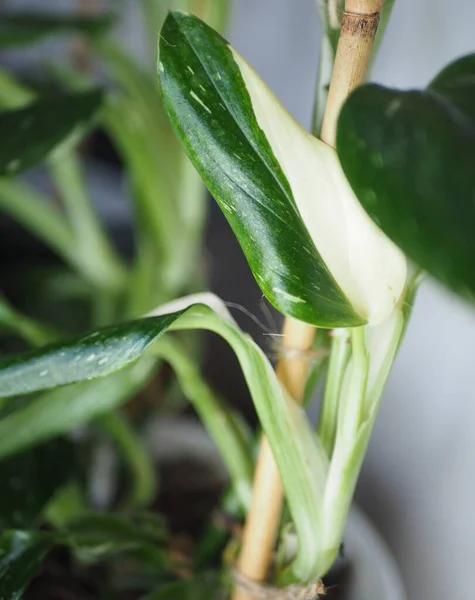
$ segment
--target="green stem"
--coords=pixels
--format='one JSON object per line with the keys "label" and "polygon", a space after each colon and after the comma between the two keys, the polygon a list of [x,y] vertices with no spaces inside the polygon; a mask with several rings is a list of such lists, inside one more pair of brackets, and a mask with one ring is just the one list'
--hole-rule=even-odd
{"label": "green stem", "polygon": [[94,260],[82,252],[75,238],[74,232],[64,217],[51,203],[49,199],[36,191],[30,186],[18,180],[2,177],[0,181],[0,210],[6,213],[55,252],[60,258],[89,283],[101,289],[109,289],[110,281],[106,278],[102,268],[96,264]]}
{"label": "green stem", "polygon": [[8,303],[4,298],[0,296],[0,325],[15,333],[27,342],[34,347],[39,347],[52,342],[59,338],[59,333],[55,331],[47,325],[31,318],[21,313]]}
{"label": "green stem", "polygon": [[330,458],[332,455],[337,429],[341,388],[350,353],[350,348],[349,344],[350,336],[350,330],[346,329],[334,330],[327,376],[322,403],[318,430],[318,434],[325,449]]}
{"label": "green stem", "polygon": [[89,270],[94,273],[94,279],[101,282],[101,287],[106,287],[112,290],[119,289],[123,285],[126,275],[125,267],[117,254],[100,222],[96,211],[92,204],[86,188],[80,162],[75,152],[69,151],[55,156],[48,161],[50,172],[63,204],[67,218],[75,236],[78,251],[83,257],[82,261],[90,265]]}
{"label": "green stem", "polygon": [[323,119],[334,60],[334,51],[330,40],[327,34],[323,33],[321,41],[314,100],[312,119],[312,134],[318,137],[320,135]]}
{"label": "green stem", "polygon": [[344,528],[368,438],[360,439],[360,425],[364,410],[370,362],[366,346],[366,327],[351,329],[352,354],[342,385],[337,427],[333,452],[324,492],[321,515],[321,554],[319,562],[320,576],[324,575],[332,566],[338,555]]}
{"label": "green stem", "polygon": [[153,353],[158,355],[171,365],[177,377],[180,386],[185,394],[192,403],[211,438],[217,447],[229,473],[234,490],[245,510],[249,507],[252,489],[253,460],[249,441],[235,415],[216,394],[203,378],[191,359],[176,339],[167,337],[161,339],[155,348]]}
{"label": "green stem", "polygon": [[356,435],[362,417],[366,392],[369,367],[369,358],[366,346],[366,327],[351,328],[351,360],[349,366],[349,370],[348,381],[343,381],[342,392],[342,400],[339,411],[338,420],[337,435],[346,436],[350,437]]}
{"label": "green stem", "polygon": [[104,430],[110,435],[121,454],[124,460],[128,466],[133,477],[133,485],[130,495],[131,501],[134,505],[145,506],[149,505],[155,495],[157,488],[157,474],[155,466],[148,453],[142,441],[137,435],[123,414],[117,410],[108,413],[100,418],[99,422]]}
{"label": "green stem", "polygon": [[[123,283],[127,272],[111,245],[99,222],[91,203],[82,176],[79,162],[73,150],[53,154],[48,161],[48,167],[64,202],[69,222],[48,204],[48,200],[27,186],[4,178],[0,182],[0,207],[6,211],[54,250],[67,262],[71,264],[88,280],[100,288],[118,289]],[[0,105],[10,108],[24,105],[33,100],[36,94],[10,77],[8,73],[0,70]]]}
{"label": "green stem", "polygon": [[[279,469],[293,521],[299,540],[298,552],[289,569],[289,576],[295,581],[309,581],[315,578],[318,563],[319,547],[320,499],[323,494],[328,465],[327,457],[312,429],[303,409],[294,402],[282,388],[271,365],[260,348],[247,336],[242,333],[229,316],[225,308],[216,302],[217,298],[207,297],[214,310],[197,305],[183,314],[170,326],[170,330],[195,329],[206,329],[223,336],[236,353],[252,396],[260,422],[268,440]],[[161,311],[166,312],[179,305],[183,306],[182,302],[162,307]],[[283,438],[287,443],[282,445]],[[204,300],[203,294],[200,301]]]}
{"label": "green stem", "polygon": [[58,212],[49,202],[47,198],[35,191],[29,186],[19,181],[6,178],[0,178],[0,209],[5,212],[53,250],[68,263],[78,268],[80,262],[76,255],[73,234],[63,215]]}
{"label": "green stem", "polygon": [[380,47],[390,19],[395,2],[395,0],[385,0],[382,7],[380,15],[380,20],[374,43],[373,48],[371,63],[373,64],[378,55]]}

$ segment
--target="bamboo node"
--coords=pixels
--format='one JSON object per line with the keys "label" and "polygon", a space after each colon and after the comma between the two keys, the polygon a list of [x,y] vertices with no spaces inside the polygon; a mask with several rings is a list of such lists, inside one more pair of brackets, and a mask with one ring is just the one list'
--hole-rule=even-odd
{"label": "bamboo node", "polygon": [[353,36],[357,36],[361,38],[369,38],[373,39],[376,33],[380,19],[380,13],[362,14],[344,11],[342,16],[341,31]]}
{"label": "bamboo node", "polygon": [[317,600],[325,595],[326,591],[324,584],[321,580],[305,585],[298,585],[294,584],[286,587],[280,588],[257,582],[244,576],[236,567],[232,571],[234,583],[237,590],[248,595],[254,600]]}
{"label": "bamboo node", "polygon": [[280,361],[284,360],[287,361],[296,360],[311,363],[322,360],[329,355],[329,349],[306,349],[287,346],[282,343],[278,337],[274,342],[272,350],[275,358],[276,358]]}

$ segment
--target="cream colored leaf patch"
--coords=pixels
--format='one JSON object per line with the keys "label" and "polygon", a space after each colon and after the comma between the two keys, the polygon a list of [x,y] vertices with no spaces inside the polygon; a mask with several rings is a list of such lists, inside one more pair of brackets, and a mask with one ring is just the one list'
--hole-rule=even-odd
{"label": "cream colored leaf patch", "polygon": [[241,73],[251,100],[256,119],[266,137],[291,189],[296,208],[326,266],[358,314],[371,324],[381,323],[392,311],[403,293],[406,280],[406,261],[403,254],[369,218],[351,189],[342,170],[335,150],[308,133],[296,122],[250,66],[235,50],[230,48]]}

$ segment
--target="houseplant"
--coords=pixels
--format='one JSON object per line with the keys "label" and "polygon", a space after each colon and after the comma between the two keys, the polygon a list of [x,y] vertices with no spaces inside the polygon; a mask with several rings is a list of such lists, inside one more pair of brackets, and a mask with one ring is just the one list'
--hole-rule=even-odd
{"label": "houseplant", "polygon": [[[320,580],[338,556],[344,523],[384,384],[404,331],[420,271],[407,265],[405,256],[371,222],[353,194],[385,230],[422,267],[463,293],[473,293],[470,268],[471,238],[467,229],[473,221],[472,195],[473,177],[468,166],[473,158],[473,57],[467,57],[443,70],[426,91],[403,93],[367,85],[353,93],[337,118],[349,88],[363,78],[362,66],[369,57],[380,3],[348,2],[344,13],[327,109],[321,134],[328,144],[316,140],[296,125],[249,66],[216,33],[196,18],[179,13],[170,14],[162,28],[158,68],[165,108],[181,140],[233,226],[256,277],[267,297],[289,318],[277,377],[261,350],[237,327],[222,302],[210,295],[193,296],[161,307],[145,318],[125,323],[3,363],[0,372],[0,396],[9,397],[129,371],[154,354],[163,358],[177,370],[190,397],[201,407],[201,414],[222,453],[231,474],[232,490],[225,502],[251,510],[237,564],[237,597],[248,597],[253,589],[277,596],[277,589],[260,587],[267,572],[277,532],[279,540],[272,585],[302,593],[322,591]],[[165,330],[207,328],[225,337],[238,356],[268,442],[263,442],[251,500],[249,447],[228,417],[213,428],[215,417],[228,414],[213,397],[174,338],[163,336]],[[302,411],[289,395],[301,396],[310,356],[329,340],[321,334],[314,343],[313,332],[304,322],[333,330],[321,416],[317,436]],[[49,544],[73,540],[77,527],[68,515],[57,532],[31,534],[29,552],[40,556]],[[270,491],[272,495],[264,513],[255,510],[255,501]],[[270,543],[255,545],[256,523]],[[281,519],[280,473],[287,504]],[[232,567],[238,553],[232,544],[226,554]],[[249,546],[258,550],[254,562],[249,560]],[[436,176],[442,162],[446,167],[443,180]],[[200,583],[192,582],[194,597],[199,597]],[[22,560],[18,551],[11,561],[13,568]],[[161,589],[162,597],[172,597],[173,590]],[[4,425],[5,434],[12,429],[12,421]],[[272,483],[262,487],[262,474]],[[336,139],[338,154],[329,147]],[[460,212],[453,214],[454,197]],[[223,436],[223,422],[229,425]]]}

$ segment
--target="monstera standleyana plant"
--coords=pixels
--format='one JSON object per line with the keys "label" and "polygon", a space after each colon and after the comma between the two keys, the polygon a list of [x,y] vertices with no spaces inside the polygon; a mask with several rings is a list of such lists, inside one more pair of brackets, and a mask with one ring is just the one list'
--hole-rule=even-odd
{"label": "monstera standleyana plant", "polygon": [[[238,326],[221,300],[209,293],[191,296],[163,305],[142,318],[103,329],[0,362],[0,396],[8,409],[10,397],[43,392],[31,402],[3,414],[0,420],[0,458],[11,457],[18,451],[66,430],[66,424],[80,425],[118,404],[117,391],[125,386],[141,386],[159,359],[169,363],[223,457],[231,482],[226,506],[239,506],[238,514],[252,509],[265,479],[277,503],[268,512],[277,515],[278,546],[274,565],[275,583],[294,592],[326,575],[338,556],[346,518],[383,390],[407,322],[419,272],[397,245],[418,264],[461,292],[473,294],[473,235],[474,84],[475,64],[472,56],[456,62],[440,74],[426,91],[400,92],[370,85],[356,90],[343,107],[338,125],[336,149],[300,128],[247,62],[217,33],[194,16],[173,11],[166,19],[159,40],[158,73],[164,107],[176,134],[231,225],[263,294],[298,328],[325,328],[333,331],[317,432],[299,405],[292,365],[305,365],[300,377],[306,379],[314,353],[289,345],[276,373],[262,350]],[[271,476],[261,465],[255,470],[251,445],[234,414],[201,377],[181,340],[164,333],[186,329],[207,329],[220,335],[230,344],[239,361],[278,471]],[[7,573],[19,590],[32,571],[19,575],[23,560],[36,567],[51,546],[75,540],[81,525],[65,522],[60,533],[8,530],[0,539],[5,558],[0,557],[0,574]],[[359,15],[356,9],[365,2],[347,2],[356,10],[344,12],[334,69],[345,59],[345,36],[363,34],[367,60],[378,19],[377,12]],[[265,506],[244,530],[237,580],[252,580],[248,550],[255,541],[253,527],[271,527]],[[270,483],[279,475],[282,481],[288,508],[281,514],[278,487]],[[14,169],[18,158],[9,151],[0,157],[7,170]],[[255,585],[266,576],[269,564],[265,559],[254,573]],[[340,31],[332,19],[329,37],[335,50]],[[13,314],[11,321],[31,331],[32,324]],[[36,322],[34,332],[46,342],[45,332]],[[309,346],[315,348],[329,336],[319,336]],[[236,559],[234,542],[224,556]],[[250,597],[249,589],[237,591],[236,598]],[[5,598],[13,587],[0,583]],[[257,544],[254,557],[266,550]],[[276,536],[270,535],[272,551]]]}
{"label": "monstera standleyana plant", "polygon": [[[344,174],[335,150],[300,127],[250,66],[221,36],[193,16],[174,12],[167,19],[160,34],[158,70],[165,108],[190,157],[232,226],[257,281],[267,298],[284,314],[320,327],[345,329],[343,335],[336,335],[335,351],[327,383],[328,392],[320,424],[321,441],[330,465],[322,467],[324,475],[311,529],[309,523],[300,529],[296,519],[299,509],[289,500],[300,542],[298,555],[292,567],[297,579],[308,580],[325,574],[337,555],[346,514],[383,385],[403,329],[403,308],[407,291],[407,268],[405,256],[373,223],[359,203]],[[270,434],[269,439],[278,464],[281,444]],[[352,357],[348,352],[349,336],[352,340]],[[284,483],[286,470],[279,465]],[[286,495],[293,494],[286,485]]]}

